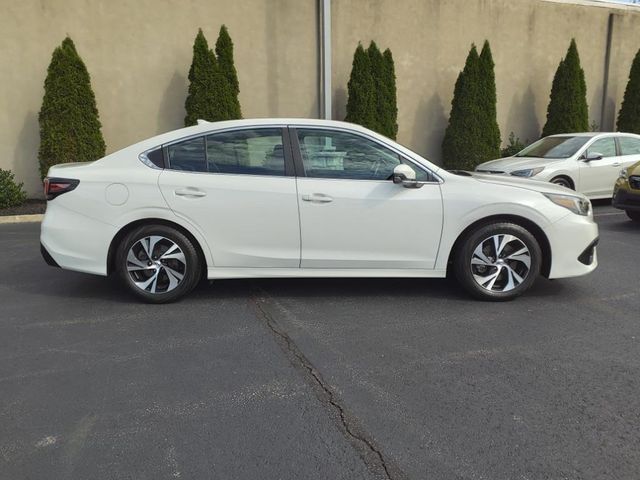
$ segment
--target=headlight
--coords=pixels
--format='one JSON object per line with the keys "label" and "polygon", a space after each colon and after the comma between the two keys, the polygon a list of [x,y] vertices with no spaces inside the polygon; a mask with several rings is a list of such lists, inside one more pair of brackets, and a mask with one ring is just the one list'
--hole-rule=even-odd
{"label": "headlight", "polygon": [[628,175],[626,167],[625,169],[622,169],[619,174],[619,178],[623,180],[627,180],[628,179]]}
{"label": "headlight", "polygon": [[538,167],[536,168],[526,169],[522,170],[514,171],[510,173],[511,175],[521,177],[532,177],[538,174],[544,170],[544,167]]}
{"label": "headlight", "polygon": [[590,214],[591,210],[591,204],[588,199],[571,195],[543,193],[549,200],[558,205],[568,209],[576,214],[586,216]]}

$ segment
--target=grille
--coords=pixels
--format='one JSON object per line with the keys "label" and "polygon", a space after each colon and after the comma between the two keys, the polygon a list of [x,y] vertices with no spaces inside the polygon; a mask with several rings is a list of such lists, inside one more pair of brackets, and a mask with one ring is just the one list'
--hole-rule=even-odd
{"label": "grille", "polygon": [[476,171],[480,173],[497,174],[502,174],[506,173],[504,171],[492,170],[485,170],[477,169]]}
{"label": "grille", "polygon": [[629,177],[629,183],[632,189],[640,189],[640,176],[636,175]]}

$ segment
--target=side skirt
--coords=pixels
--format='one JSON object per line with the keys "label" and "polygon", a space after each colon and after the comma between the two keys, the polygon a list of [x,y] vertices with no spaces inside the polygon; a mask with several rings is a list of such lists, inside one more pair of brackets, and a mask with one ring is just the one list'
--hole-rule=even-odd
{"label": "side skirt", "polygon": [[250,278],[330,278],[334,277],[341,278],[417,278],[446,278],[446,270],[420,269],[332,269],[310,268],[217,268],[208,268],[207,279],[227,279]]}

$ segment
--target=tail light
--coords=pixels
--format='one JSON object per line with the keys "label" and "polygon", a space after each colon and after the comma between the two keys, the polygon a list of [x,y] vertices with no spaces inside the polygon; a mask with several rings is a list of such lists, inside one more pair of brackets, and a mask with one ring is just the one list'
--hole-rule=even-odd
{"label": "tail light", "polygon": [[72,179],[49,177],[44,178],[44,194],[47,200],[51,200],[62,194],[69,192],[73,190],[77,187],[80,182],[76,179]]}

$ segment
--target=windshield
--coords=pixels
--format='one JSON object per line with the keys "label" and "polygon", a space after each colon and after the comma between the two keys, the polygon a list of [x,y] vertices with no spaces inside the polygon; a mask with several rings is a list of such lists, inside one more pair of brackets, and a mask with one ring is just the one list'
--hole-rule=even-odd
{"label": "windshield", "polygon": [[515,155],[515,157],[525,157],[559,159],[568,158],[574,155],[590,138],[586,136],[558,136],[554,137],[547,137],[540,140],[527,147]]}

